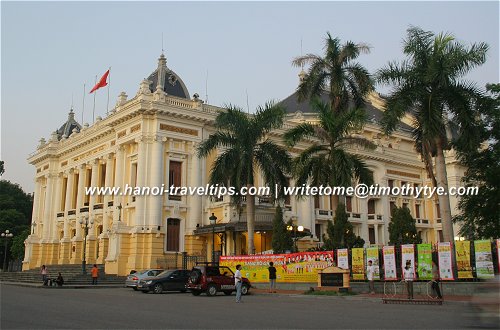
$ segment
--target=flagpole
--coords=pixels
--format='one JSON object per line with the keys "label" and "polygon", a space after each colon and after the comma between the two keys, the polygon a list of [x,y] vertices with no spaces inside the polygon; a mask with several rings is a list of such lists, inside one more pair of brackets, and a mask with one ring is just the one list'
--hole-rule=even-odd
{"label": "flagpole", "polygon": [[83,85],[83,100],[82,104],[83,102],[82,109],[82,119],[81,124],[83,127],[84,123],[84,117],[85,101],[85,82]]}
{"label": "flagpole", "polygon": [[108,78],[108,82],[107,97],[107,105],[106,116],[108,116],[109,108],[109,93],[111,77],[111,65],[108,70],[109,70]]}
{"label": "flagpole", "polygon": [[[94,124],[95,120],[95,103],[96,97],[96,93],[94,90],[94,96],[93,111],[93,119],[92,124]],[[98,84],[97,83],[97,74],[95,77],[95,83],[94,85]]]}

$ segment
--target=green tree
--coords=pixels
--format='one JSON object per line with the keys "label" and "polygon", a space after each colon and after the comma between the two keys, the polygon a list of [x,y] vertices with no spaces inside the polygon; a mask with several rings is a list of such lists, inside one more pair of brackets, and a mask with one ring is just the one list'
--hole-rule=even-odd
{"label": "green tree", "polygon": [[[388,97],[382,123],[387,134],[393,133],[405,113],[413,117],[413,134],[416,149],[421,155],[429,174],[436,185],[448,191],[448,185],[444,151],[450,148],[449,128],[453,122],[459,138],[456,142],[470,150],[477,148],[479,142],[477,135],[476,106],[482,95],[475,85],[462,79],[471,69],[484,63],[488,46],[484,43],[473,44],[468,48],[449,34],[436,34],[411,26],[407,31],[407,38],[404,42],[403,52],[408,58],[400,63],[391,62],[377,73],[379,82],[392,85],[393,89]],[[442,194],[439,198],[444,240],[450,242],[454,240],[449,196]],[[435,176],[433,165],[433,157],[435,157]]]}
{"label": "green tree", "polygon": [[357,108],[337,114],[333,113],[329,105],[323,103],[318,99],[314,99],[312,103],[313,108],[318,112],[318,123],[302,123],[284,133],[284,139],[289,146],[293,146],[301,140],[308,138],[312,140],[311,146],[307,148],[294,160],[293,169],[296,180],[296,187],[310,183],[314,186],[324,185],[333,187],[337,186],[344,187],[351,187],[354,179],[367,184],[372,184],[372,174],[361,159],[356,155],[347,152],[347,147],[354,146],[369,149],[376,148],[373,143],[362,137],[351,136],[350,134],[360,127],[365,119],[364,109]]}
{"label": "green tree", "polygon": [[12,245],[10,249],[11,253],[11,256],[16,259],[23,259],[24,255],[25,247],[24,243],[27,238],[30,234],[30,230],[31,229],[27,228],[21,232],[17,235],[14,236],[12,240]]}
{"label": "green tree", "polygon": [[363,247],[365,242],[361,237],[355,235],[353,226],[348,220],[348,215],[345,209],[345,205],[341,203],[337,207],[335,212],[333,230],[333,235],[332,240],[333,248],[344,248]]}
{"label": "green tree", "polygon": [[325,250],[331,250],[335,249],[334,236],[335,231],[334,228],[334,224],[332,220],[328,220],[326,234],[323,234],[323,243],[324,241],[323,248]]}
{"label": "green tree", "polygon": [[275,214],[273,221],[273,229],[272,244],[273,250],[275,254],[282,253],[293,250],[293,241],[285,223],[283,219],[283,212],[281,207],[277,205],[276,209]]}
{"label": "green tree", "polygon": [[488,99],[481,117],[483,129],[482,140],[486,147],[470,152],[465,152],[461,153],[461,158],[464,164],[468,169],[463,180],[465,187],[478,187],[478,195],[469,194],[461,197],[458,207],[462,214],[455,216],[453,220],[461,225],[460,234],[469,239],[491,239],[500,237],[500,115],[500,84],[487,85],[487,89],[491,94],[492,97]]}
{"label": "green tree", "polygon": [[364,98],[369,92],[373,90],[373,81],[367,70],[360,64],[355,61],[361,53],[369,53],[369,47],[364,44],[357,44],[351,41],[342,44],[339,38],[333,38],[328,32],[325,41],[325,52],[324,57],[318,55],[310,54],[295,58],[292,63],[296,66],[304,67],[304,64],[310,64],[307,74],[301,82],[297,90],[300,101],[317,97],[321,97],[326,90],[330,100],[330,109],[335,112],[346,111],[349,107],[349,103],[353,101],[356,108],[361,107],[364,103]]}
{"label": "green tree", "polygon": [[4,174],[5,170],[4,165],[4,161],[0,161],[0,176],[2,176]]}
{"label": "green tree", "polygon": [[399,208],[397,207],[393,209],[393,213],[390,221],[388,230],[389,232],[390,244],[398,245],[405,244],[418,244],[422,242],[421,238],[417,233],[417,231],[415,223],[415,219],[411,216],[410,211],[407,207],[403,207]]}
{"label": "green tree", "polygon": [[[283,195],[282,189],[287,183],[287,175],[290,171],[291,158],[285,149],[272,141],[268,137],[269,132],[282,126],[285,114],[283,107],[268,102],[264,107],[259,107],[254,115],[250,116],[237,107],[231,106],[218,114],[215,120],[215,127],[217,131],[201,143],[198,149],[198,157],[206,157],[218,148],[222,153],[217,157],[212,167],[209,180],[211,184],[229,185],[238,190],[245,186],[249,188],[254,187],[256,170],[260,170],[265,181],[269,186],[274,194],[275,185],[278,185],[278,194]],[[246,195],[246,213],[248,237],[248,253],[254,253],[255,196]],[[233,195],[231,200],[236,204],[241,203],[241,196]]]}

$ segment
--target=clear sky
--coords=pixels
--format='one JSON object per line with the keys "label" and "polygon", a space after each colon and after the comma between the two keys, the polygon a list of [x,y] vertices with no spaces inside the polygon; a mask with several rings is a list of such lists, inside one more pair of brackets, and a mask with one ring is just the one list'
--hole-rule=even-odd
{"label": "clear sky", "polygon": [[[110,106],[114,105],[120,92],[125,91],[131,98],[137,92],[140,82],[156,69],[162,46],[162,32],[167,65],[182,78],[191,96],[197,92],[205,100],[207,80],[209,103],[214,105],[235,104],[246,109],[248,100],[250,111],[270,100],[281,100],[292,94],[297,86],[299,69],[290,65],[293,58],[302,53],[322,54],[324,39],[327,31],[344,41],[367,42],[372,48],[371,54],[360,56],[359,61],[373,73],[389,61],[403,59],[401,47],[408,26],[413,25],[435,32],[451,32],[461,41],[468,43],[483,41],[491,45],[487,63],[467,77],[483,87],[487,82],[499,82],[499,5],[498,1],[442,2],[146,2],[9,2],[1,1],[1,159],[5,161],[6,172],[2,178],[18,183],[28,192],[33,191],[35,170],[25,159],[34,151],[41,137],[48,139],[51,133],[65,122],[73,99],[77,120],[81,123],[84,82],[88,92],[97,74],[101,76],[111,65]],[[96,115],[104,116],[106,109],[107,89],[100,89],[96,99]],[[93,97],[86,94],[84,122],[92,122]]]}

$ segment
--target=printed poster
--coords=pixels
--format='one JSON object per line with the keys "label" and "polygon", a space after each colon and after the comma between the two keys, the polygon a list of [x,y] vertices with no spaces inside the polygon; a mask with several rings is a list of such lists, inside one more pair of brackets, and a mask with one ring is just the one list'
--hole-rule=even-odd
{"label": "printed poster", "polygon": [[374,266],[374,280],[380,280],[379,262],[379,258],[378,247],[370,247],[366,248],[366,257],[367,261],[366,263],[368,267],[368,261],[372,261],[372,265]]}
{"label": "printed poster", "polygon": [[242,265],[242,275],[247,278],[252,282],[261,283],[265,283],[269,282],[268,275],[269,262],[273,262],[277,270],[277,282],[292,282],[296,283],[303,282],[317,282],[318,278],[318,271],[333,265],[333,251],[323,251],[319,252],[304,252],[288,254],[251,255],[237,256],[220,256],[220,265],[227,266],[235,273],[237,263]]}
{"label": "printed poster", "polygon": [[454,280],[452,263],[451,244],[450,242],[442,242],[438,244],[438,252],[439,268],[440,280]]}
{"label": "printed poster", "polygon": [[410,266],[413,270],[413,274],[416,274],[415,268],[414,249],[414,245],[412,244],[406,244],[401,246],[402,257],[401,262],[401,268],[404,269],[405,267],[407,262],[410,262]]}
{"label": "printed poster", "polygon": [[500,271],[500,239],[496,239],[497,253],[498,268]]}
{"label": "printed poster", "polygon": [[384,269],[384,276],[385,280],[397,280],[396,262],[395,255],[395,250],[394,246],[385,246],[383,247]]}
{"label": "printed poster", "polygon": [[471,262],[470,245],[470,241],[456,241],[455,244],[456,261],[457,265],[458,279],[464,279],[473,278]]}
{"label": "printed poster", "polygon": [[349,268],[348,253],[348,249],[338,249],[337,252],[338,267],[344,269],[348,270]]}
{"label": "printed poster", "polygon": [[417,244],[418,260],[418,275],[419,279],[428,280],[432,279],[432,244]]}
{"label": "printed poster", "polygon": [[475,257],[477,278],[487,279],[494,278],[494,272],[492,258],[491,248],[491,244],[489,240],[478,240],[474,241],[475,253]]}
{"label": "printed poster", "polygon": [[353,279],[356,280],[364,280],[365,278],[364,254],[364,248],[352,248],[352,269]]}

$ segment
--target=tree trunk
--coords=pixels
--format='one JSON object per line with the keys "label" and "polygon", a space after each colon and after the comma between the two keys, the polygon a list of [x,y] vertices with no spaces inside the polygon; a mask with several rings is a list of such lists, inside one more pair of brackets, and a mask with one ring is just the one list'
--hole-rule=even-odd
{"label": "tree trunk", "polygon": [[440,214],[441,212],[441,219],[443,235],[444,242],[453,242],[454,240],[453,226],[451,216],[451,210],[450,201],[448,193],[448,186],[447,173],[444,152],[442,146],[441,141],[437,141],[436,145],[436,175],[437,187],[444,187],[444,194],[440,196],[438,195]]}
{"label": "tree trunk", "polygon": [[[247,194],[246,199],[246,204],[247,226],[247,254],[255,254],[254,241],[255,216],[255,196]],[[253,186],[251,185],[247,185],[247,189]]]}

